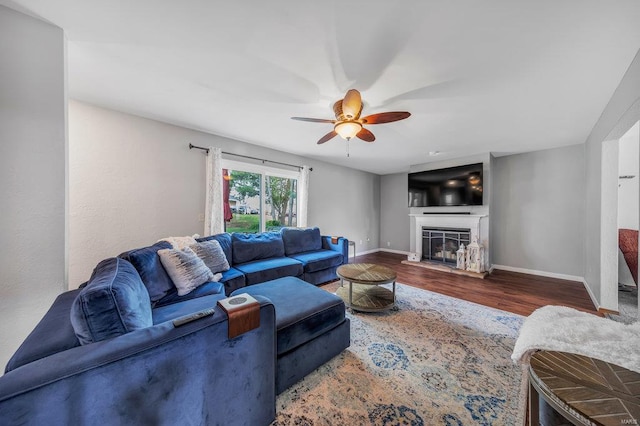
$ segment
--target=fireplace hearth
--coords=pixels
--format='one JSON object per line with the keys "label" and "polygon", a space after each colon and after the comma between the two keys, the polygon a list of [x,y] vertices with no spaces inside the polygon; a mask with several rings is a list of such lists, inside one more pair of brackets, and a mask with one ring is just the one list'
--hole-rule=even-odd
{"label": "fireplace hearth", "polygon": [[457,261],[457,252],[461,244],[468,246],[470,242],[471,234],[470,229],[464,228],[422,227],[422,260],[447,264],[455,265]]}

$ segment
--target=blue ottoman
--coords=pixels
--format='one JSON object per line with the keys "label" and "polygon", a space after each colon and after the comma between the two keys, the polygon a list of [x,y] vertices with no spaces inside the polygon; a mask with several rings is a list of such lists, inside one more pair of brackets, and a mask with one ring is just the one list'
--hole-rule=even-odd
{"label": "blue ottoman", "polygon": [[280,393],[341,352],[350,345],[350,322],[345,316],[345,305],[341,298],[295,277],[284,277],[278,279],[237,289],[232,295],[244,293],[266,297],[274,304],[276,313],[277,349],[276,393]]}

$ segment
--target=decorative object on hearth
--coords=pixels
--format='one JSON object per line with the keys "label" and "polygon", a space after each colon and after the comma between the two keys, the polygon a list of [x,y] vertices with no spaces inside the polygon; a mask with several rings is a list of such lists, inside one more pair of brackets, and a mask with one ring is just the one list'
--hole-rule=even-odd
{"label": "decorative object on hearth", "polygon": [[388,123],[405,119],[412,115],[408,112],[384,112],[374,114],[361,118],[361,114],[363,107],[360,92],[354,89],[350,89],[346,94],[344,98],[334,103],[333,108],[336,119],[322,119],[302,117],[291,117],[292,119],[303,121],[334,124],[334,129],[319,140],[316,144],[323,144],[337,135],[339,135],[348,142],[354,136],[366,142],[371,142],[375,141],[375,136],[368,130],[362,126],[366,124],[379,124]]}
{"label": "decorative object on hearth", "polygon": [[464,246],[464,244],[460,244],[460,247],[456,253],[457,255],[457,269],[464,270],[466,269],[466,250]]}
{"label": "decorative object on hearth", "polygon": [[467,247],[466,268],[469,271],[479,273],[484,272],[485,268],[484,265],[485,261],[484,258],[485,254],[484,253],[485,249],[482,245],[478,243],[477,239],[474,239],[472,243]]}
{"label": "decorative object on hearth", "polygon": [[420,254],[418,253],[412,252],[408,254],[408,261],[420,262]]}

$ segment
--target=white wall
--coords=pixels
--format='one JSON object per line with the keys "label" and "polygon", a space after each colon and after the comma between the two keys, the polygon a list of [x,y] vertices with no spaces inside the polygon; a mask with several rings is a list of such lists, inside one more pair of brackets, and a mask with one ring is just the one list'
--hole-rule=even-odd
{"label": "white wall", "polygon": [[583,272],[584,228],[584,145],[575,145],[567,147],[494,158],[493,164],[493,199],[491,214],[494,225],[492,229],[493,264],[548,273],[582,277]]}
{"label": "white wall", "polygon": [[[380,180],[379,176],[228,139],[78,102],[72,100],[69,105],[69,174],[70,220],[69,287],[75,288],[89,277],[94,266],[104,258],[117,255],[122,251],[150,244],[162,237],[203,233],[203,224],[198,218],[204,211],[205,156],[201,150],[189,150],[188,144],[220,147],[224,151],[294,164],[311,166],[309,209],[309,226],[319,226],[324,234],[345,236],[358,242],[358,251],[377,248],[379,241]],[[241,160],[236,157],[227,157],[233,160]]]}
{"label": "white wall", "polygon": [[585,279],[590,291],[600,306],[605,309],[615,309],[617,305],[616,285],[605,294],[603,300],[601,269],[601,229],[602,207],[601,196],[602,160],[602,147],[605,140],[619,139],[638,119],[637,108],[633,108],[640,100],[640,49],[588,137],[586,143],[586,180],[587,184],[585,216]]}
{"label": "white wall", "polygon": [[0,198],[2,205],[0,220],[0,364],[4,366],[9,358],[47,310],[54,299],[65,287],[65,152],[66,146],[65,123],[65,40],[61,29],[0,5]]}
{"label": "white wall", "polygon": [[640,122],[637,122],[619,141],[619,149],[618,176],[635,176],[630,179],[620,179],[618,182],[618,228],[634,229],[638,229],[640,197],[640,173],[639,169],[640,149]]}

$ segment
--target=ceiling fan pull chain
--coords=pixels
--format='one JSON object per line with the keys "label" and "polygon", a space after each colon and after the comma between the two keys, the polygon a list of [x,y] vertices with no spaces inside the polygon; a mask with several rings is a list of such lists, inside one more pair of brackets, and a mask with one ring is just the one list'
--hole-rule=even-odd
{"label": "ceiling fan pull chain", "polygon": [[350,157],[349,148],[349,139],[347,139],[346,142],[347,153],[347,157]]}

